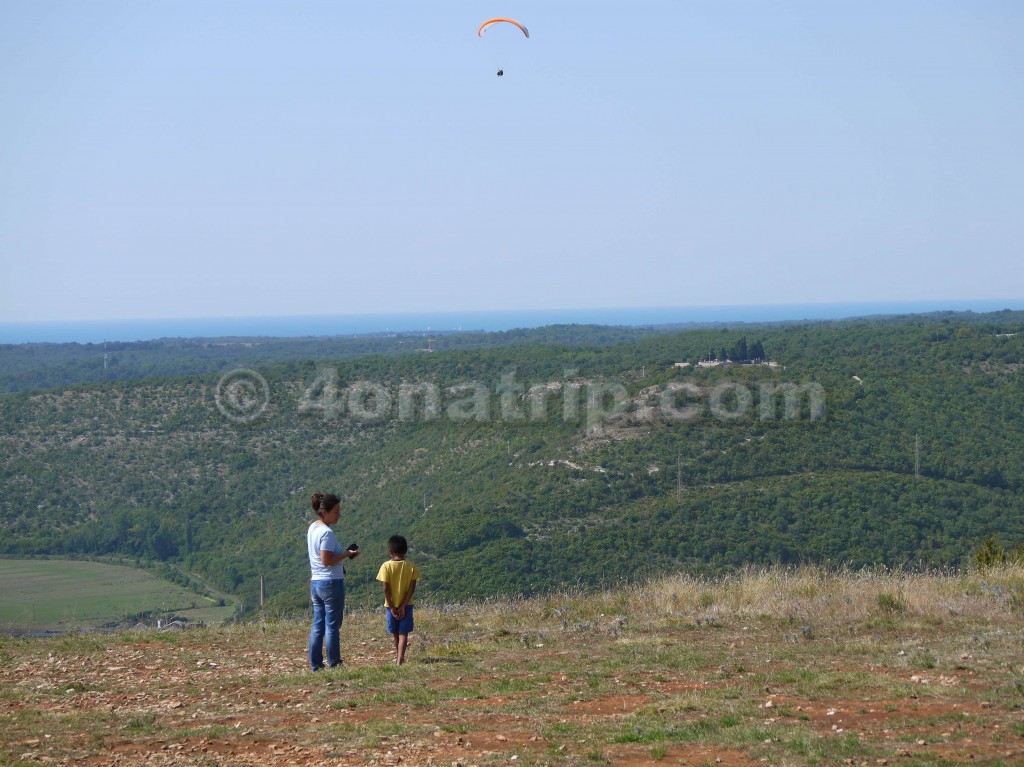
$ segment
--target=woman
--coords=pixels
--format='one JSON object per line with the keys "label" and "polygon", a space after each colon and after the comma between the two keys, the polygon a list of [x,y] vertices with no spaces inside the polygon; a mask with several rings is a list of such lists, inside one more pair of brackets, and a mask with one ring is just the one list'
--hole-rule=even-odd
{"label": "woman", "polygon": [[326,638],[327,667],[341,666],[340,643],[340,629],[343,618],[345,595],[343,560],[357,557],[358,550],[343,551],[330,527],[340,518],[340,500],[336,495],[315,493],[311,498],[311,505],[318,518],[307,530],[307,546],[311,571],[311,585],[310,590],[313,607],[313,619],[309,640],[308,653],[311,670],[317,671],[324,667],[324,646]]}

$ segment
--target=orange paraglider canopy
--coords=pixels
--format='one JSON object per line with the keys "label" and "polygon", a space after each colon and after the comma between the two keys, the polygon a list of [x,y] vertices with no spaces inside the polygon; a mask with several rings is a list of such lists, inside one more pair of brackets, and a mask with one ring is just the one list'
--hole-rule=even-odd
{"label": "orange paraglider canopy", "polygon": [[519,28],[523,33],[525,37],[529,38],[529,32],[523,25],[511,18],[499,17],[486,20],[482,23],[478,30],[478,36],[482,37],[485,30],[491,26],[498,23],[509,23]]}

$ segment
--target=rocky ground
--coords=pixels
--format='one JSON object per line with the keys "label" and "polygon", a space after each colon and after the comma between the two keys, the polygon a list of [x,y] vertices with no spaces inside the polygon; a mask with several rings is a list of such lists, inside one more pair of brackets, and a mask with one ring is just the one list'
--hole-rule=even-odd
{"label": "rocky ground", "polygon": [[397,668],[381,615],[355,612],[342,627],[345,667],[313,674],[305,669],[305,621],[264,621],[216,628],[1,640],[0,645],[0,765],[464,765],[760,765],[847,764],[902,765],[1024,765],[1024,617],[1014,605],[984,596],[970,610],[953,594],[944,606],[916,607],[912,593],[825,612],[797,599],[790,614],[750,609],[714,589],[674,609],[654,609],[650,602],[661,593],[633,592],[419,609],[409,661]]}

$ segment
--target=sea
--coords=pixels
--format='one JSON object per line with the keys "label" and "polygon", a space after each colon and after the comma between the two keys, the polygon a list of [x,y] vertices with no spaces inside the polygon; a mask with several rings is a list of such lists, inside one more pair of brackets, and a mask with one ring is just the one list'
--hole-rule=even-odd
{"label": "sea", "polygon": [[179,338],[270,337],[274,338],[343,336],[391,333],[478,331],[501,331],[561,324],[591,324],[613,326],[653,326],[734,323],[760,323],[811,320],[834,320],[858,317],[903,315],[949,311],[982,313],[1006,310],[1024,310],[1024,299],[979,299],[969,300],[908,301],[845,303],[734,305],[676,307],[474,311],[298,316],[228,317],[0,323],[0,344],[128,342]]}

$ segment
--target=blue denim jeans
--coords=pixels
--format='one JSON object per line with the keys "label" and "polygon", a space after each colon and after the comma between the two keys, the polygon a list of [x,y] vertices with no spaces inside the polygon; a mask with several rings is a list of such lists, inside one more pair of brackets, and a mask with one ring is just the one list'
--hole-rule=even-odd
{"label": "blue denim jeans", "polygon": [[333,667],[341,664],[340,643],[340,628],[342,624],[345,600],[345,584],[343,579],[311,581],[310,591],[313,608],[313,619],[309,640],[308,651],[310,667],[315,671],[324,667],[324,646],[326,643],[327,667]]}

